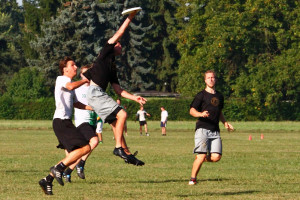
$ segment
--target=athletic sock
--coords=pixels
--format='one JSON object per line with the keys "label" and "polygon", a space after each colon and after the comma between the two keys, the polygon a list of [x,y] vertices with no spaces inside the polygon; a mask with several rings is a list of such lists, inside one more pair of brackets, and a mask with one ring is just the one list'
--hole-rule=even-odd
{"label": "athletic sock", "polygon": [[79,167],[84,167],[85,163],[85,161],[84,160],[80,160],[80,162],[78,164]]}
{"label": "athletic sock", "polygon": [[53,177],[49,174],[50,175],[46,176],[46,181],[52,183],[54,179],[54,177]]}
{"label": "athletic sock", "polygon": [[67,168],[64,173],[66,175],[72,175],[70,174],[74,171],[72,169],[68,168]]}
{"label": "athletic sock", "polygon": [[59,172],[63,172],[67,167],[68,166],[65,166],[62,162],[55,166],[56,168]]}
{"label": "athletic sock", "polygon": [[196,178],[191,178],[190,181],[196,182]]}

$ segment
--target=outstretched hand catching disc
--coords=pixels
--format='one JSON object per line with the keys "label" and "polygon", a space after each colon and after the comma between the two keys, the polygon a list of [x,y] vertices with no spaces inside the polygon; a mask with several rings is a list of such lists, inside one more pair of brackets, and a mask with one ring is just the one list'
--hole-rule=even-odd
{"label": "outstretched hand catching disc", "polygon": [[127,9],[125,10],[120,14],[125,15],[126,15],[131,13],[135,11],[137,11],[137,12],[143,9],[140,7],[135,7],[133,8]]}

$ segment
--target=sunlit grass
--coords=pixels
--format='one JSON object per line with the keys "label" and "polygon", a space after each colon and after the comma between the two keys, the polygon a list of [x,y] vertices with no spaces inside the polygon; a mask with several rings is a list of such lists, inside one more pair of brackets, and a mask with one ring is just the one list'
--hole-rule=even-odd
{"label": "sunlit grass", "polygon": [[[113,155],[114,142],[109,126],[105,125],[104,134],[104,143],[98,146],[88,160],[86,166],[86,180],[80,180],[74,172],[71,184],[67,184],[63,187],[54,181],[54,197],[46,197],[38,185],[39,180],[50,172],[48,168],[63,158],[63,151],[56,148],[57,140],[51,128],[51,121],[0,121],[0,199],[136,199],[299,199],[300,191],[300,172],[299,159],[300,149],[299,145],[300,133],[299,122],[233,122],[237,132],[229,133],[222,129],[223,149],[223,157],[219,163],[205,163],[198,176],[199,184],[194,186],[187,186],[194,157],[192,153],[194,142],[193,138],[195,122],[168,122],[167,137],[162,137],[159,126],[159,122],[148,121],[150,137],[139,136],[138,122],[128,122],[129,134],[126,138],[132,152],[139,150],[138,158],[146,162],[146,166],[140,167],[125,164],[121,159]],[[252,141],[247,140],[251,133]],[[264,139],[259,138],[264,134]]]}

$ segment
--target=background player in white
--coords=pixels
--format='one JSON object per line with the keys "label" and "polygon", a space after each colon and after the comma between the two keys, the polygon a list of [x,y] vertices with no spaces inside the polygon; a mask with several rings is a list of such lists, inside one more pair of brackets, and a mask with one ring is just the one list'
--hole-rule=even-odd
{"label": "background player in white", "polygon": [[161,106],[161,123],[160,125],[162,129],[162,136],[166,136],[166,127],[167,123],[168,113],[163,106],[162,108]]}
{"label": "background player in white", "polygon": [[146,136],[149,136],[147,124],[145,115],[149,117],[151,116],[150,114],[145,111],[143,106],[140,106],[140,110],[138,110],[136,116],[139,120],[140,130],[139,128],[141,137],[142,135],[142,128],[144,125]]}
{"label": "background player in white", "polygon": [[[91,149],[89,153],[85,155],[75,163],[70,166],[69,167],[63,174],[66,182],[71,182],[71,174],[75,167],[76,166],[77,175],[82,179],[85,179],[84,169],[85,165],[85,163],[90,154],[91,154],[92,150],[96,148],[98,144],[98,138],[96,134],[96,118],[97,116],[95,112],[90,110],[84,110],[75,108],[74,116],[75,120],[75,125],[79,131],[89,142]],[[78,101],[86,105],[88,104],[87,99],[87,92],[89,87],[89,83],[85,83],[85,84],[76,89],[75,90],[75,94]],[[87,65],[80,68],[80,75],[82,79],[86,79],[82,74],[91,67]],[[68,153],[66,150],[66,154]]]}

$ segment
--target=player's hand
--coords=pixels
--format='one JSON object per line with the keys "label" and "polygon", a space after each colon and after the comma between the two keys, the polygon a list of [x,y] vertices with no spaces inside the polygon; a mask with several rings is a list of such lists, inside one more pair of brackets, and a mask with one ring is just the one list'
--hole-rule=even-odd
{"label": "player's hand", "polygon": [[90,82],[87,78],[83,77],[85,78],[81,79],[85,82],[83,83],[89,83]]}
{"label": "player's hand", "polygon": [[206,118],[209,117],[209,112],[207,111],[202,111],[204,112],[200,113],[200,117]]}
{"label": "player's hand", "polygon": [[224,123],[225,128],[229,131],[234,131],[234,129],[232,125],[227,122]]}
{"label": "player's hand", "polygon": [[135,15],[136,15],[138,11],[135,11],[129,14],[131,15],[127,16],[131,19],[133,19]]}
{"label": "player's hand", "polygon": [[141,105],[145,104],[147,100],[144,98],[140,96],[136,96],[136,100],[135,101],[139,103]]}

